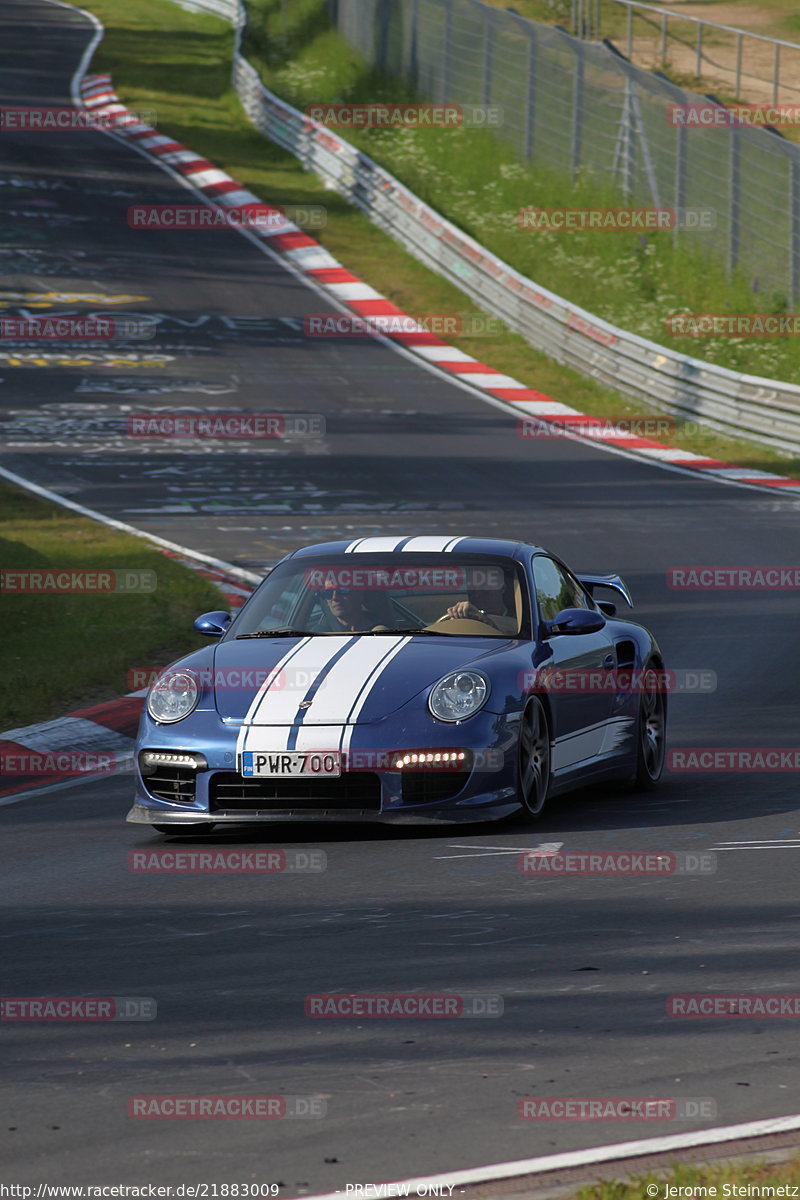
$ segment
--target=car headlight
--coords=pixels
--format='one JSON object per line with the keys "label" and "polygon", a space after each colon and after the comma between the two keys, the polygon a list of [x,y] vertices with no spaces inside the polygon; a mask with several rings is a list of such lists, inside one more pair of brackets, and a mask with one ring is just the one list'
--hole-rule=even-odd
{"label": "car headlight", "polygon": [[160,723],[173,723],[181,720],[190,714],[198,702],[200,691],[196,676],[188,670],[171,670],[162,675],[153,683],[147,698],[147,711],[154,720]]}
{"label": "car headlight", "polygon": [[440,720],[451,722],[459,721],[475,714],[485,703],[489,694],[489,686],[487,680],[476,671],[456,671],[441,679],[431,691],[428,702],[431,713]]}

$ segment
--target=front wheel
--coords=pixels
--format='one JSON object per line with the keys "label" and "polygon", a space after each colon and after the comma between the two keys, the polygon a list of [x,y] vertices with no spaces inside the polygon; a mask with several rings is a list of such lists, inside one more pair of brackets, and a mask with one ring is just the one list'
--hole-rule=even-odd
{"label": "front wheel", "polygon": [[666,698],[663,688],[663,671],[658,669],[651,660],[644,670],[644,687],[640,698],[637,734],[637,759],[633,785],[640,790],[652,790],[658,783],[664,767],[666,744]]}
{"label": "front wheel", "polygon": [[518,766],[518,796],[521,807],[520,816],[525,823],[533,824],[538,820],[545,806],[550,783],[550,735],[544,708],[538,698],[532,698],[522,717],[519,741]]}

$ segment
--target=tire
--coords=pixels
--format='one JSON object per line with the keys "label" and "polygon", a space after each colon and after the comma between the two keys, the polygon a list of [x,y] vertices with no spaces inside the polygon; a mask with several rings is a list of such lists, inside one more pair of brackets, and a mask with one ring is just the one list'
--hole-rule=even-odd
{"label": "tire", "polygon": [[215,822],[194,822],[196,823],[170,824],[155,824],[151,827],[159,833],[177,836],[189,836],[195,834],[209,832],[215,827]]}
{"label": "tire", "polygon": [[550,734],[544,707],[535,696],[530,701],[522,717],[518,747],[517,790],[521,810],[519,815],[525,824],[534,824],[539,819],[546,805],[551,775]]}
{"label": "tire", "polygon": [[[653,687],[641,692],[636,735],[637,741],[637,757],[633,785],[636,790],[647,791],[652,790],[658,785],[664,766],[666,746],[666,719],[667,713],[666,696],[663,690],[658,690],[657,679],[653,679]],[[651,672],[658,676],[663,676],[663,672],[651,661],[646,664],[644,674]]]}

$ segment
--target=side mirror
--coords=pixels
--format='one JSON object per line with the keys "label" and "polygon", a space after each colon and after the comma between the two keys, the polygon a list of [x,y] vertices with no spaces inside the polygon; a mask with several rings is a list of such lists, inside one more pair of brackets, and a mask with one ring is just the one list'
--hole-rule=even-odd
{"label": "side mirror", "polygon": [[614,617],[618,611],[615,603],[608,601],[596,601],[597,606],[604,615],[608,617]]}
{"label": "side mirror", "polygon": [[559,612],[553,620],[545,625],[547,636],[556,635],[574,635],[598,632],[605,627],[605,617],[600,613],[592,610],[576,608],[567,608]]}
{"label": "side mirror", "polygon": [[220,637],[226,632],[232,621],[231,613],[223,611],[212,611],[197,617],[193,626],[195,632],[208,637]]}

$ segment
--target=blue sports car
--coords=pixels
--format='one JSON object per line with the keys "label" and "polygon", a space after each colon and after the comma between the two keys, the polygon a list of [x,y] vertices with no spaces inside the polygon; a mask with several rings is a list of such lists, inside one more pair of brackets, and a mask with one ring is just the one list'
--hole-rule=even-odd
{"label": "blue sports car", "polygon": [[279,562],[235,616],[214,611],[197,618],[195,629],[216,641],[163,670],[147,694],[135,752],[136,798],[127,820],[176,835],[210,829],[216,823],[311,819],[472,821],[516,815],[533,823],[549,797],[594,781],[617,779],[652,788],[661,776],[665,750],[666,704],[663,657],[652,635],[642,626],[617,617],[614,603],[593,598],[596,589],[611,589],[632,605],[629,591],[618,575],[576,575],[556,556],[541,547],[511,541],[464,537],[412,536],[339,541],[299,549]]}

